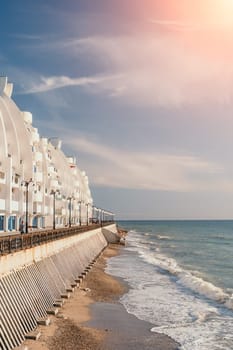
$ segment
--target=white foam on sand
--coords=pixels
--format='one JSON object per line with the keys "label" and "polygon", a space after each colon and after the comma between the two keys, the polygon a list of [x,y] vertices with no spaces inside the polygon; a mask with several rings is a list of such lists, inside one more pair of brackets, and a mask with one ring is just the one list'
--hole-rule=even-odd
{"label": "white foam on sand", "polygon": [[182,286],[188,288],[194,292],[198,293],[211,299],[217,301],[221,303],[225,303],[225,306],[233,310],[233,300],[232,295],[227,293],[222,289],[216,286],[210,282],[201,277],[197,275],[199,273],[195,271],[188,271],[181,268],[175,259],[171,258],[159,253],[159,249],[158,248],[156,255],[153,250],[151,252],[146,245],[146,249],[143,249],[143,245],[141,241],[134,240],[135,247],[139,254],[142,259],[148,263],[154,265],[171,274],[177,277],[177,281],[176,282]]}
{"label": "white foam on sand", "polygon": [[[174,259],[169,259],[163,255],[144,249],[144,245],[140,244],[139,239],[134,235],[132,244],[127,247],[125,253],[122,254],[109,260],[107,271],[112,274],[123,278],[128,282],[131,287],[128,293],[123,296],[121,300],[127,311],[135,315],[140,319],[150,322],[155,325],[152,329],[153,332],[163,333],[168,335],[181,344],[181,349],[186,350],[206,350],[233,349],[233,313],[224,306],[224,302],[228,307],[232,307],[233,299],[221,289],[197,276],[193,272],[183,270]],[[131,250],[131,254],[127,254],[127,249]]]}

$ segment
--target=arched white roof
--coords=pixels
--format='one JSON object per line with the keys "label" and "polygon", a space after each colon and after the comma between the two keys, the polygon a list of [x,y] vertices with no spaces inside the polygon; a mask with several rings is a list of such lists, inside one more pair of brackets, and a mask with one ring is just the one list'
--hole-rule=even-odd
{"label": "arched white roof", "polygon": [[[12,167],[12,174],[18,174],[21,180],[29,181],[31,178],[35,184],[37,184],[42,196],[50,195],[51,190],[58,189],[64,197],[74,196],[76,200],[82,199],[87,203],[92,203],[91,195],[86,174],[77,168],[75,158],[65,156],[61,149],[61,142],[57,139],[53,139],[40,138],[38,131],[32,124],[32,114],[29,112],[21,111],[11,98],[13,85],[8,83],[6,77],[0,77],[0,167],[1,171],[8,168],[5,164]],[[10,162],[6,162],[10,159]]]}
{"label": "arched white roof", "polygon": [[[12,165],[16,172],[20,172],[22,168],[22,163],[24,166],[24,176],[30,178],[32,175],[32,151],[30,146],[30,142],[29,135],[24,122],[22,112],[18,108],[11,98],[4,91],[8,89],[2,89],[0,92],[0,123],[1,127],[0,130],[0,140],[1,154],[5,157],[12,157]],[[4,86],[1,83],[0,86]]]}

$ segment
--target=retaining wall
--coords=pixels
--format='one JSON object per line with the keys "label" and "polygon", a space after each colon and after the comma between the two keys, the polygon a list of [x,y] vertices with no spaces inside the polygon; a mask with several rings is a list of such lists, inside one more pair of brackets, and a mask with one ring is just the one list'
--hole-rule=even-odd
{"label": "retaining wall", "polygon": [[111,225],[108,225],[110,226],[104,227],[103,226],[102,231],[106,239],[109,243],[116,243],[120,242],[120,238],[121,238],[118,233],[117,228],[115,224]]}
{"label": "retaining wall", "polygon": [[[38,319],[46,317],[48,310],[52,308],[56,299],[60,299],[63,294],[67,291],[92,260],[98,256],[108,243],[101,228],[55,241],[36,247],[5,256],[0,257],[0,350],[9,350],[21,344],[25,338],[26,334],[36,328]],[[111,227],[105,228],[110,231],[115,230],[112,224]]]}

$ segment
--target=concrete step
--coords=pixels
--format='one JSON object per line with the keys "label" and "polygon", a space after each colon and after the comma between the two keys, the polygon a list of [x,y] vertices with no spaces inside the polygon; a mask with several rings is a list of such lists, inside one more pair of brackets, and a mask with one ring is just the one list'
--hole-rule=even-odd
{"label": "concrete step", "polygon": [[62,299],[61,301],[55,301],[53,304],[54,307],[62,307],[64,303]]}
{"label": "concrete step", "polygon": [[37,320],[37,324],[39,325],[46,326],[50,325],[51,321],[49,317],[45,318],[41,318]]}
{"label": "concrete step", "polygon": [[27,339],[34,340],[38,340],[40,338],[41,334],[41,332],[37,330],[35,330],[25,335],[26,340]]}
{"label": "concrete step", "polygon": [[63,293],[62,295],[61,293],[61,298],[64,299],[69,299],[70,297],[70,293]]}
{"label": "concrete step", "polygon": [[50,309],[49,309],[45,312],[47,312],[47,314],[53,315],[57,315],[58,311],[58,308],[52,308]]}
{"label": "concrete step", "polygon": [[72,288],[77,288],[78,284],[77,282],[72,282],[71,285]]}
{"label": "concrete step", "polygon": [[82,282],[85,277],[84,275],[79,275],[78,278],[80,280],[80,284]]}

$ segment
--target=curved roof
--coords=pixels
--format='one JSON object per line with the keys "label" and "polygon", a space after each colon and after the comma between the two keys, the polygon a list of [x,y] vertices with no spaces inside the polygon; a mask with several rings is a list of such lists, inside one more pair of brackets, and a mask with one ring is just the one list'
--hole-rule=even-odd
{"label": "curved roof", "polygon": [[[49,191],[51,180],[57,180],[62,187],[62,191],[65,196],[72,196],[75,191],[77,199],[79,194],[88,201],[92,201],[91,195],[86,175],[77,168],[75,161],[70,163],[69,159],[66,157],[60,148],[60,142],[56,143],[49,140],[40,138],[37,129],[32,126],[32,116],[30,112],[22,112],[17,106],[11,98],[13,85],[8,83],[6,78],[0,77],[0,152],[1,156],[0,163],[1,169],[6,169],[6,161],[10,158],[13,172],[20,175],[23,180],[27,180],[35,178],[36,172],[42,172],[42,177],[38,181],[43,183]],[[54,167],[54,172],[50,176],[50,169]],[[74,167],[76,170],[74,173]]]}
{"label": "curved roof", "polygon": [[[8,96],[4,90],[0,90],[0,126],[1,124],[0,133],[0,146],[1,152],[5,157],[5,158],[10,157],[12,158],[12,165],[16,172],[20,173],[22,168],[22,164],[24,164],[24,175],[28,177],[32,177],[32,151],[30,145],[30,141],[29,134],[24,123],[23,114],[18,108],[12,99]],[[4,164],[4,158],[2,163]]]}

